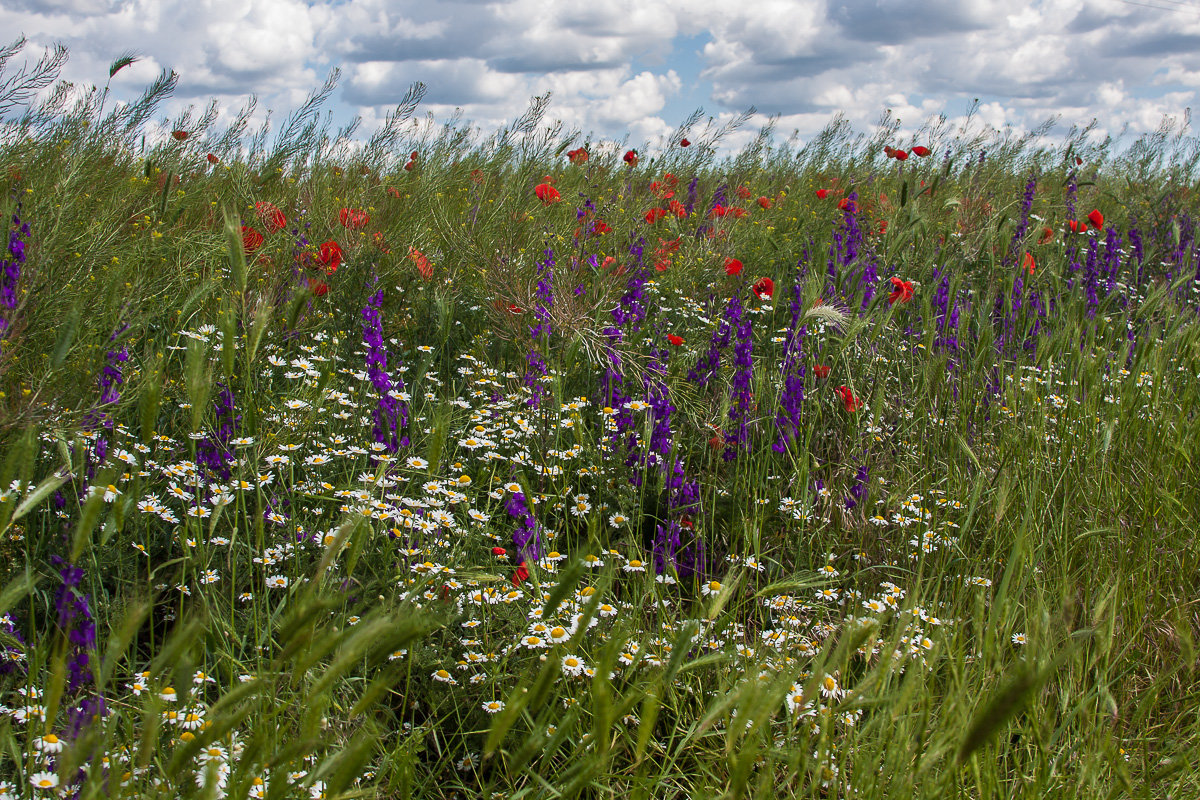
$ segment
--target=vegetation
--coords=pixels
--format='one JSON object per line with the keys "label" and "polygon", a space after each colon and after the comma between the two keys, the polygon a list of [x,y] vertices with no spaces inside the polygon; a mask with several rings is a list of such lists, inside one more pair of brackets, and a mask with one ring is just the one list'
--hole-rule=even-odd
{"label": "vegetation", "polygon": [[1196,141],[1171,125],[1122,149],[1074,128],[1063,141],[936,121],[905,138],[888,116],[868,138],[838,120],[806,145],[780,144],[769,128],[733,158],[716,156],[725,129],[695,114],[660,152],[620,148],[542,124],[549,98],[535,98],[526,116],[486,139],[458,120],[441,127],[417,119],[419,84],[366,144],[319,115],[337,74],[279,129],[246,133],[253,104],[221,131],[215,106],[151,126],[176,79],[168,72],[132,105],[53,84],[62,54],[0,82],[0,201],[11,224],[0,277],[0,496],[1,796],[14,797],[698,797],[1188,797],[1196,795],[1200,485],[1200,261],[1195,234]]}

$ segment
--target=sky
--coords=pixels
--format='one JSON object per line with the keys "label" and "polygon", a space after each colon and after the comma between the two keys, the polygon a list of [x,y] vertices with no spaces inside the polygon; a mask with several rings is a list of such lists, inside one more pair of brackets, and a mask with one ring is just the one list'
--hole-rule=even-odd
{"label": "sky", "polygon": [[547,117],[594,137],[661,149],[673,130],[699,107],[719,126],[753,107],[751,120],[722,144],[727,151],[743,147],[774,114],[778,139],[808,140],[841,112],[859,132],[869,132],[888,108],[908,134],[939,113],[956,122],[978,98],[975,125],[1031,129],[1053,116],[1062,119],[1051,137],[1096,119],[1096,135],[1125,133],[1127,140],[1158,128],[1165,115],[1181,121],[1200,88],[1200,0],[1049,0],[1024,3],[1011,0],[853,0],[836,4],[819,0],[496,0],[338,0],[322,3],[299,0],[4,0],[0,10],[1,45],[23,33],[29,42],[21,56],[35,57],[52,42],[66,44],[71,55],[61,77],[79,84],[104,84],[111,61],[128,51],[140,58],[111,81],[116,98],[134,99],[164,68],[177,71],[180,83],[163,116],[217,99],[224,118],[231,118],[252,94],[281,121],[338,66],[341,78],[328,107],[339,124],[361,115],[360,135],[370,135],[415,80],[428,87],[418,112],[443,122],[461,108],[463,118],[486,135],[520,115],[534,95],[552,93]]}

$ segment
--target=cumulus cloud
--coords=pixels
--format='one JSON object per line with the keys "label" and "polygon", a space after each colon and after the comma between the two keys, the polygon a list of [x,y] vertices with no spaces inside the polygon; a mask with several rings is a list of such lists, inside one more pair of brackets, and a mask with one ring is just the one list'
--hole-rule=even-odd
{"label": "cumulus cloud", "polygon": [[113,88],[132,96],[164,67],[181,75],[175,108],[214,96],[238,105],[251,93],[282,114],[294,108],[334,64],[345,68],[334,109],[342,116],[363,115],[367,133],[415,80],[429,86],[424,109],[447,115],[457,108],[482,127],[509,122],[523,111],[532,95],[553,92],[550,114],[571,127],[617,139],[629,135],[636,141],[665,136],[691,109],[677,106],[698,97],[720,123],[752,105],[759,109],[756,124],[777,113],[781,129],[813,134],[838,112],[866,131],[886,107],[914,128],[933,113],[959,114],[976,98],[983,100],[978,119],[1030,127],[1059,112],[1068,124],[1098,118],[1103,130],[1149,131],[1166,114],[1178,115],[1195,102],[1200,79],[1200,15],[1173,3],[1161,9],[1091,0],[1047,0],[1015,6],[995,0],[929,0],[917,6],[904,0],[762,0],[734,5],[725,0],[590,0],[586,5],[545,0],[345,0],[334,5],[285,0],[12,0],[0,8],[0,29],[26,33],[37,46],[62,40],[73,56],[63,77],[82,83],[103,83],[109,62],[125,50],[137,51],[144,60],[117,76]]}

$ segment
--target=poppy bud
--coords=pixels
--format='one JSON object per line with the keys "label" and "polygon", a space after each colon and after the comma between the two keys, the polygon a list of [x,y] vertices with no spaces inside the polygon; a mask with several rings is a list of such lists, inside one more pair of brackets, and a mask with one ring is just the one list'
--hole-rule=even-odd
{"label": "poppy bud", "polygon": [[885,154],[888,158],[892,158],[895,154],[895,149],[889,146],[885,146],[884,149]]}
{"label": "poppy bud", "polygon": [[690,146],[691,142],[685,137],[685,138],[681,139],[680,143],[681,147],[686,147]]}
{"label": "poppy bud", "polygon": [[1076,156],[1075,159],[1075,163],[1078,167],[1079,166],[1083,164],[1083,161],[1081,157]]}
{"label": "poppy bud", "polygon": [[410,155],[410,159],[411,161],[415,161],[418,157],[418,151],[412,151]]}
{"label": "poppy bud", "polygon": [[405,163],[403,169],[406,171],[412,171],[415,166],[415,162],[409,161]]}

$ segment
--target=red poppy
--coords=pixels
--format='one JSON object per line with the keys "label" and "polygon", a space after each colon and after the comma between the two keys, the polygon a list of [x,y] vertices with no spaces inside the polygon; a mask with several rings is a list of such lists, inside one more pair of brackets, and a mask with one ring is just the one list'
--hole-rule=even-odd
{"label": "red poppy", "polygon": [[631,167],[633,167],[637,165],[639,158],[636,150],[629,150],[624,154],[623,159],[624,162]]}
{"label": "red poppy", "polygon": [[1078,166],[1083,164],[1083,161],[1081,157],[1076,156],[1075,159],[1075,164]]}
{"label": "red poppy", "polygon": [[418,157],[418,151],[412,151],[410,154],[409,159],[412,161],[416,161]]}
{"label": "red poppy", "polygon": [[384,254],[391,254],[391,249],[386,241],[382,231],[375,231],[372,235],[373,244]]}
{"label": "red poppy", "polygon": [[210,164],[219,164],[220,162],[219,158],[211,152],[207,154],[206,158]]}
{"label": "red poppy", "polygon": [[672,334],[667,337],[670,344],[677,347],[682,345],[684,343],[684,339],[682,337]]}
{"label": "red poppy", "polygon": [[845,408],[848,413],[854,413],[862,407],[863,403],[861,400],[855,397],[849,388],[844,385],[837,387],[836,391],[843,403]]}
{"label": "red poppy", "polygon": [[929,148],[922,146],[918,145],[911,148],[911,152],[916,155],[920,157],[924,157],[928,156],[931,152]]}
{"label": "red poppy", "polygon": [[820,199],[825,199],[829,193],[829,189],[820,189],[816,191],[816,196]]}
{"label": "red poppy", "polygon": [[1069,220],[1067,224],[1070,231],[1073,232],[1077,232],[1079,224],[1077,220]]}
{"label": "red poppy", "polygon": [[1026,252],[1024,258],[1023,266],[1027,271],[1030,276],[1034,273],[1036,265],[1034,258],[1030,253]]}
{"label": "red poppy", "polygon": [[737,259],[731,258],[727,258],[725,262],[725,273],[729,276],[735,276],[741,273],[743,269],[743,264]]}
{"label": "red poppy", "polygon": [[576,149],[568,151],[567,155],[571,163],[576,164],[583,164],[587,162],[589,158],[589,155],[585,148],[580,147]]}
{"label": "red poppy", "polygon": [[680,144],[682,147],[686,147],[690,146],[691,142],[686,138],[682,138],[684,139],[681,139]]}
{"label": "red poppy", "polygon": [[406,171],[410,171],[414,169],[415,165],[415,161],[411,161],[406,162],[403,168]]}
{"label": "red poppy", "polygon": [[324,296],[329,290],[329,286],[323,281],[311,278],[309,278],[307,282],[309,290],[311,291],[314,296],[319,297]]}
{"label": "red poppy", "polygon": [[882,235],[886,233],[888,228],[888,220],[878,220],[878,234]]}
{"label": "red poppy", "polygon": [[395,187],[388,186],[387,192],[391,197],[399,199],[401,195],[399,190]]}
{"label": "red poppy", "polygon": [[369,214],[365,211],[361,209],[342,208],[339,215],[339,219],[342,225],[351,230],[359,229],[366,226],[370,220]]}
{"label": "red poppy", "polygon": [[1093,209],[1088,215],[1088,219],[1098,231],[1102,229],[1104,224],[1104,215],[1097,209]]}
{"label": "red poppy", "polygon": [[774,283],[772,279],[768,277],[763,277],[753,285],[752,291],[759,299],[764,301],[769,299],[773,296],[774,288]]}
{"label": "red poppy", "polygon": [[501,547],[492,547],[492,555],[499,557],[503,557],[507,556],[507,552],[505,548]]}
{"label": "red poppy", "polygon": [[284,228],[287,225],[286,218],[280,209],[270,202],[260,201],[255,203],[255,209],[258,217],[264,225],[269,233],[274,233]]}
{"label": "red poppy", "polygon": [[171,135],[175,140],[179,141],[183,141],[187,139],[190,135],[188,131],[182,130],[174,130]]}
{"label": "red poppy", "polygon": [[535,188],[535,193],[537,197],[546,206],[561,201],[561,195],[554,187],[547,183],[540,183]]}
{"label": "red poppy", "polygon": [[[665,181],[655,181],[651,183],[650,188],[651,192],[656,195],[659,199],[669,199],[673,197],[675,193],[673,189],[674,183],[669,184]],[[672,177],[668,172],[668,177]]]}
{"label": "red poppy", "polygon": [[665,217],[669,213],[665,208],[656,207],[651,209],[646,213],[645,218],[647,223],[652,224]]}
{"label": "red poppy", "polygon": [[324,268],[327,274],[332,274],[337,270],[341,263],[342,259],[342,251],[339,245],[333,240],[329,240],[319,245],[318,256],[318,261]]}
{"label": "red poppy", "polygon": [[525,561],[522,561],[513,575],[511,581],[514,586],[518,586],[529,578],[529,572]]}
{"label": "red poppy", "polygon": [[837,206],[839,210],[848,211],[851,213],[856,213],[857,209],[855,202],[847,198],[842,198],[839,202]]}
{"label": "red poppy", "polygon": [[903,303],[911,300],[913,296],[913,284],[908,281],[904,281],[896,277],[891,277],[890,280],[894,288],[888,299],[889,304],[894,304],[897,300]]}
{"label": "red poppy", "polygon": [[1054,231],[1049,227],[1044,227],[1037,243],[1040,245],[1046,244],[1054,238]]}
{"label": "red poppy", "polygon": [[591,235],[596,236],[603,235],[613,230],[606,222],[601,219],[596,219],[592,225],[590,231]]}
{"label": "red poppy", "polygon": [[757,200],[758,205],[765,210],[769,210],[772,206],[772,200],[769,198],[764,196],[760,196]]}
{"label": "red poppy", "polygon": [[408,257],[415,265],[419,273],[423,279],[428,280],[433,276],[433,270],[427,257],[410,245],[409,250]]}
{"label": "red poppy", "polygon": [[743,185],[738,187],[737,192],[740,198],[745,199],[749,199],[752,195],[751,190],[747,186]]}
{"label": "red poppy", "polygon": [[728,210],[723,206],[718,204],[713,206],[708,215],[710,219],[715,218],[721,218],[725,216]]}
{"label": "red poppy", "polygon": [[683,218],[688,216],[688,212],[686,206],[677,200],[671,200],[668,206],[669,211],[678,217]]}
{"label": "red poppy", "polygon": [[885,146],[884,149],[885,155],[889,158],[894,157],[895,153],[895,149],[889,146]]}
{"label": "red poppy", "polygon": [[817,364],[812,368],[817,378],[822,379],[827,378],[831,370],[831,366]]}
{"label": "red poppy", "polygon": [[896,149],[894,152],[894,156],[897,160],[901,161],[905,161],[908,157],[908,153],[904,150],[900,149]]}
{"label": "red poppy", "polygon": [[252,227],[243,225],[241,228],[242,238],[244,249],[247,253],[252,253],[258,249],[264,242],[264,238],[262,234]]}
{"label": "red poppy", "polygon": [[482,170],[478,169],[473,169],[470,174],[470,177],[473,182],[477,184],[481,184],[485,181],[485,176]]}
{"label": "red poppy", "polygon": [[741,218],[746,216],[750,213],[747,209],[740,207],[732,207],[726,210],[728,214],[730,214],[736,218]]}

